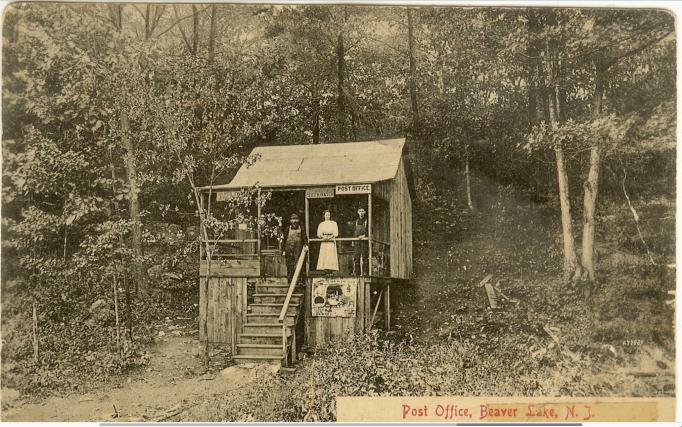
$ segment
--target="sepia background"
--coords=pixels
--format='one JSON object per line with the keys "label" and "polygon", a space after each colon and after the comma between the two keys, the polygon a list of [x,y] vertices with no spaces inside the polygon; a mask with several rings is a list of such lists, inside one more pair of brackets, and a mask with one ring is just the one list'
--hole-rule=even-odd
{"label": "sepia background", "polygon": [[[673,14],[664,10],[643,9],[296,6],[205,4],[80,4],[14,3],[5,9],[2,32],[2,400],[3,420],[334,421],[336,396],[391,395],[674,396],[676,41]],[[198,187],[227,182],[254,147],[264,145],[325,144],[405,137],[412,182],[414,278],[391,289],[393,328],[359,335],[314,351],[303,349],[294,368],[275,373],[269,364],[235,370],[229,349],[199,343],[199,216],[196,196]]]}

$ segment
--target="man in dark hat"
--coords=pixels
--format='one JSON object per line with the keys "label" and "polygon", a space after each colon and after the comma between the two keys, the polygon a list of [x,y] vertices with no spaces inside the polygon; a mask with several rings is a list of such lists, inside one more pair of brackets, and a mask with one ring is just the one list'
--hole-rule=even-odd
{"label": "man in dark hat", "polygon": [[366,216],[366,212],[364,206],[359,206],[357,212],[357,216],[353,224],[354,237],[362,240],[353,242],[354,254],[353,258],[354,262],[353,270],[355,275],[364,275],[368,274],[368,233],[368,220]]}
{"label": "man in dark hat", "polygon": [[286,263],[288,283],[291,283],[296,267],[298,259],[304,246],[308,244],[307,236],[305,231],[299,220],[299,216],[295,213],[290,215],[290,225],[284,230],[283,249],[283,253]]}

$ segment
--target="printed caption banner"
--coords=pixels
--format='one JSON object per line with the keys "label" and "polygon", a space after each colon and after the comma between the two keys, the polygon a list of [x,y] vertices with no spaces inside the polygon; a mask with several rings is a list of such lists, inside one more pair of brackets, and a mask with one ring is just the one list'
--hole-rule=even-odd
{"label": "printed caption banner", "polygon": [[381,397],[338,397],[336,401],[337,417],[338,422],[514,422],[641,422],[674,421],[675,413],[675,398],[570,398],[482,397]]}

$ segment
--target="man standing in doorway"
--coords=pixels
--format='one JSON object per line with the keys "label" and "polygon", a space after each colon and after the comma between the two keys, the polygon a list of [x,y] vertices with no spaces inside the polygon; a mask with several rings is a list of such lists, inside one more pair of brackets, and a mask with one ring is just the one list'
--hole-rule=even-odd
{"label": "man standing in doorway", "polygon": [[283,253],[285,260],[287,271],[287,282],[291,283],[296,267],[298,259],[304,246],[307,246],[307,236],[303,227],[300,223],[298,215],[294,212],[290,217],[290,225],[285,229],[283,243],[284,241]]}
{"label": "man standing in doorway", "polygon": [[354,264],[353,266],[354,274],[358,276],[368,274],[368,221],[366,215],[366,211],[364,207],[360,206],[357,211],[357,217],[353,223],[354,229],[354,237],[362,240],[353,242],[354,252]]}

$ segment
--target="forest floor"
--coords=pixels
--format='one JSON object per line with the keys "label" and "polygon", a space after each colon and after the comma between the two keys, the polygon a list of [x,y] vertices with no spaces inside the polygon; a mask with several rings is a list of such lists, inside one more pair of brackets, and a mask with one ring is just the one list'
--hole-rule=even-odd
{"label": "forest floor", "polygon": [[[560,242],[556,239],[558,227],[555,210],[535,205],[524,197],[478,179],[477,211],[468,212],[441,199],[415,215],[415,279],[413,284],[397,288],[392,292],[394,331],[388,336],[425,346],[454,340],[483,348],[487,357],[511,361],[506,369],[523,371],[522,366],[531,362],[543,367],[546,383],[529,390],[515,390],[524,394],[548,393],[552,395],[592,396],[674,396],[674,373],[673,308],[665,303],[668,290],[674,289],[674,270],[648,268],[640,257],[620,251],[606,251],[600,262],[600,289],[588,298],[581,289],[564,285],[561,279]],[[231,393],[239,394],[267,375],[275,375],[268,366],[227,367],[230,357],[218,349],[214,350],[213,371],[207,375],[202,367],[201,350],[192,321],[167,321],[158,328],[164,334],[152,348],[149,366],[91,391],[32,402],[4,393],[2,421],[171,420],[197,421],[203,419],[207,404]],[[487,275],[504,295],[498,294],[498,309],[491,309],[485,292],[479,284]],[[485,389],[482,394],[498,394],[506,391]]]}

